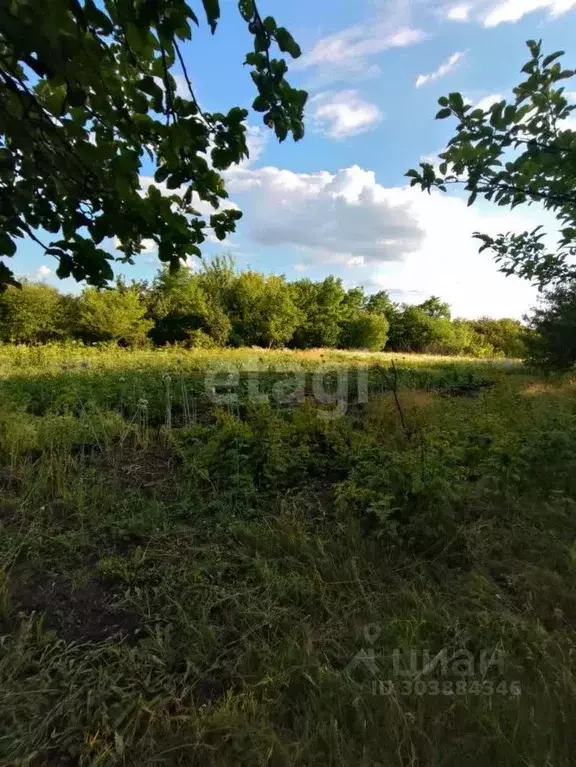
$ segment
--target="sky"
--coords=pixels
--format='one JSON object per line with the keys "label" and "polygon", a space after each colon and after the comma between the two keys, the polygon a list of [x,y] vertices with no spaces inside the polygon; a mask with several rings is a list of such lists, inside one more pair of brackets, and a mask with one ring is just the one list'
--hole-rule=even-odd
{"label": "sky", "polygon": [[[435,294],[451,304],[455,317],[521,317],[537,302],[537,291],[527,281],[501,275],[488,252],[480,253],[471,233],[521,231],[541,223],[554,231],[554,221],[536,205],[509,211],[479,200],[471,209],[457,193],[429,195],[408,186],[404,172],[442,151],[455,129],[452,120],[434,121],[439,97],[458,90],[474,105],[508,96],[520,78],[519,71],[529,57],[525,40],[542,38],[545,53],[566,49],[565,66],[575,68],[576,0],[324,0],[259,0],[259,10],[289,29],[304,51],[301,58],[290,63],[289,82],[310,91],[304,140],[279,143],[254,111],[249,116],[250,159],[225,173],[230,200],[245,212],[236,233],[224,243],[206,243],[205,257],[231,252],[239,267],[285,275],[289,279],[321,279],[331,273],[341,278],[347,287],[361,285],[369,292],[386,289],[395,302],[418,303]],[[248,108],[256,94],[243,60],[252,43],[238,12],[236,0],[221,0],[222,18],[214,37],[204,26],[183,49],[196,94],[205,109],[225,111],[237,104]],[[23,242],[11,266],[18,274],[43,280],[67,290],[79,289],[69,280],[59,282],[54,273],[54,263],[32,242]],[[150,246],[124,274],[131,279],[152,278],[159,265]],[[152,167],[142,167],[142,187],[151,182]]]}

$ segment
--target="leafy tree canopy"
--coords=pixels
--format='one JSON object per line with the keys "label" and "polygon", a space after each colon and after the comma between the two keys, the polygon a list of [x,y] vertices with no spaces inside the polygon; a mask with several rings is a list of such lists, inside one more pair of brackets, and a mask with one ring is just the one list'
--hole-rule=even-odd
{"label": "leafy tree canopy", "polygon": [[142,343],[146,340],[148,331],[152,328],[153,323],[145,318],[145,308],[140,301],[138,291],[121,286],[120,289],[100,291],[93,287],[86,288],[80,297],[78,303],[78,326],[82,339],[90,341],[116,341],[129,345]]}
{"label": "leafy tree canopy", "polygon": [[556,285],[553,289],[546,291],[541,305],[535,309],[529,319],[529,326],[533,331],[528,340],[528,357],[530,361],[546,369],[564,371],[573,370],[576,363],[576,281],[572,279],[566,283]]}
{"label": "leafy tree canopy", "polygon": [[[182,52],[182,44],[191,38],[193,26],[200,24],[200,10],[181,0],[53,0],[8,0],[0,4],[0,256],[14,256],[19,238],[29,236],[59,260],[58,275],[102,286],[113,277],[112,256],[101,246],[105,238],[116,238],[124,262],[132,263],[145,238],[156,241],[160,260],[174,269],[190,255],[200,256],[208,224],[219,239],[224,239],[241,215],[237,210],[216,211],[227,195],[221,172],[248,156],[245,124],[249,112],[237,106],[224,113],[204,111],[196,98]],[[252,105],[282,142],[290,133],[296,141],[304,136],[303,111],[307,94],[288,85],[286,60],[272,56],[275,47],[295,58],[301,51],[289,32],[269,16],[262,18],[254,0],[238,0],[238,9],[255,43],[245,58],[258,93]],[[155,184],[141,191],[139,175],[146,154],[155,167],[154,181],[170,190],[165,196]],[[220,0],[202,0],[202,12],[214,34],[220,17]],[[0,289],[15,281],[11,270],[0,260]],[[206,222],[194,206],[201,199],[216,210]],[[180,73],[187,85],[186,97],[177,94],[174,73]],[[218,66],[217,51],[210,66]],[[44,244],[42,230],[49,235]]]}
{"label": "leafy tree canopy", "polygon": [[361,311],[357,316],[352,318],[344,325],[342,337],[343,345],[348,348],[355,349],[366,349],[372,351],[380,351],[384,349],[387,341],[389,327],[389,323],[387,319],[384,315],[368,311]]}
{"label": "leafy tree canopy", "polygon": [[438,296],[431,296],[431,297],[418,306],[424,313],[433,318],[440,318],[451,319],[451,311],[449,303],[443,302]]}
{"label": "leafy tree canopy", "polygon": [[542,228],[538,227],[531,232],[502,234],[494,238],[482,233],[474,233],[482,242],[481,250],[491,248],[504,273],[520,275],[536,282],[542,287],[551,282],[569,277],[576,272],[572,259],[576,254],[576,131],[570,129],[568,121],[576,106],[569,104],[562,83],[576,74],[573,70],[563,69],[559,61],[564,52],[560,51],[544,56],[540,40],[527,42],[531,57],[521,71],[527,76],[513,91],[514,97],[510,102],[502,100],[485,110],[468,104],[460,93],[453,93],[439,99],[440,109],[436,119],[457,118],[456,132],[441,155],[438,169],[429,163],[420,163],[420,169],[407,171],[412,183],[430,192],[434,187],[446,192],[448,185],[462,185],[469,194],[467,204],[472,205],[479,195],[502,206],[514,207],[523,203],[539,202],[557,217],[561,234],[556,251],[548,253]]}
{"label": "leafy tree canopy", "polygon": [[67,297],[61,294],[53,287],[40,283],[33,283],[23,280],[20,290],[11,289],[0,294],[0,340],[4,342],[45,342],[65,336],[65,318]]}

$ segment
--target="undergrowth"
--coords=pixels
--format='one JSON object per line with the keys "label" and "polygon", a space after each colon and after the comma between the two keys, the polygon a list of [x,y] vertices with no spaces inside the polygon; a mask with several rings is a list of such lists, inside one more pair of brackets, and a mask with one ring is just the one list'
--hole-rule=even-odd
{"label": "undergrowth", "polygon": [[[573,763],[575,703],[576,549],[576,393],[570,382],[546,383],[502,368],[450,367],[430,360],[420,368],[398,360],[397,392],[390,392],[390,373],[371,364],[368,402],[351,402],[342,418],[309,396],[288,408],[242,400],[234,407],[204,400],[192,385],[203,369],[197,359],[160,353],[162,364],[126,354],[127,363],[96,350],[106,361],[102,369],[57,370],[62,361],[27,365],[4,362],[0,422],[0,763],[17,765],[464,765],[567,765]],[[398,668],[394,659],[445,658],[447,666]],[[466,652],[475,666],[463,676],[455,663]],[[484,652],[501,660],[485,668],[477,665]],[[128,399],[126,383],[138,390]],[[422,368],[435,375],[418,379]]]}

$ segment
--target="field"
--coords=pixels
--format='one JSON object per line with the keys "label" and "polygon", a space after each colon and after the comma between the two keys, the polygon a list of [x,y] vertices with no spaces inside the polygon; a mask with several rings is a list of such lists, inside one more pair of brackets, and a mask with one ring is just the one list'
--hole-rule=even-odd
{"label": "field", "polygon": [[544,380],[517,362],[331,352],[128,350],[73,345],[0,348],[0,763],[10,765],[366,765],[573,765],[576,697],[576,387],[570,379]]}

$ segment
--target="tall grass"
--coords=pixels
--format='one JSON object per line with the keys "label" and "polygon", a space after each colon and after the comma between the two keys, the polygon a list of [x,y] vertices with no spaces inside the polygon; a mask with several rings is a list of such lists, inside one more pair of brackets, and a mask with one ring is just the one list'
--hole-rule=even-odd
{"label": "tall grass", "polygon": [[[195,383],[215,360],[255,365],[252,351],[186,353],[179,351],[66,350],[47,347],[40,350],[1,349],[0,431],[0,762],[8,764],[355,765],[567,765],[572,764],[576,649],[576,390],[570,381],[552,383],[529,377],[523,369],[452,360],[395,359],[400,376],[395,398],[377,367],[389,358],[369,356],[369,401],[332,420],[321,417],[324,406],[310,397],[296,408],[242,399],[238,407],[219,406],[204,399]],[[257,352],[272,380],[295,355],[312,375],[318,362],[367,365],[363,354]],[[495,384],[472,397],[457,391],[485,379]],[[468,676],[455,664],[465,656],[474,660]],[[425,657],[446,661],[427,669],[421,666]],[[482,652],[500,663],[480,667]]]}

